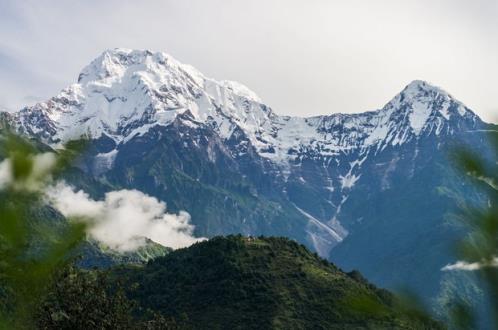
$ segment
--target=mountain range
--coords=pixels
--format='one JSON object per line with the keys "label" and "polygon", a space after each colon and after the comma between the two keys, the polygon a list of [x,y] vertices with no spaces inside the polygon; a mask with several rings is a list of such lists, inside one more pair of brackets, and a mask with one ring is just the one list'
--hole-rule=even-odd
{"label": "mountain range", "polygon": [[304,244],[347,270],[358,269],[375,284],[389,288],[404,286],[417,291],[429,302],[443,301],[455,275],[440,271],[445,265],[454,262],[453,245],[466,231],[450,217],[459,205],[459,196],[472,194],[472,188],[462,181],[453,167],[449,155],[459,145],[470,145],[477,152],[487,153],[486,130],[494,129],[494,125],[486,123],[462,103],[440,88],[419,80],[413,81],[383,107],[377,110],[354,114],[333,113],[332,109],[322,109],[331,114],[304,118],[278,115],[252,91],[240,83],[208,78],[191,66],[183,64],[165,53],[138,50],[116,49],[106,51],[82,70],[76,82],[51,99],[3,116],[18,132],[33,137],[54,148],[83,136],[89,140],[88,149],[77,165],[87,179],[75,176],[68,180],[75,186],[84,188],[96,199],[114,189],[136,189],[166,202],[170,211],[188,211],[198,236],[207,237],[232,234],[286,236]]}

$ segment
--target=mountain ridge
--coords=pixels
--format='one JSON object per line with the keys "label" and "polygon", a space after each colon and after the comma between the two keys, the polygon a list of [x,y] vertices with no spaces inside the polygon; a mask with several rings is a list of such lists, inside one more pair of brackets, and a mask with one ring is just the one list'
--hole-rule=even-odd
{"label": "mountain ridge", "polygon": [[[461,103],[439,88],[419,80],[414,80],[380,110],[351,114],[334,113],[329,115],[306,117],[281,116],[276,114],[252,91],[240,83],[214,80],[206,77],[192,66],[182,64],[169,55],[159,52],[116,49],[106,51],[83,69],[76,83],[63,90],[58,96],[30,107],[25,107],[16,113],[14,121],[20,130],[31,135],[38,135],[47,142],[53,144],[86,135],[96,138],[104,134],[119,144],[144,133],[155,125],[170,125],[179,114],[191,114],[190,125],[211,125],[223,139],[229,139],[237,129],[241,129],[261,156],[277,163],[286,163],[302,148],[321,149],[321,153],[333,154],[355,148],[366,148],[384,142],[392,144],[403,143],[408,139],[416,137],[423,131],[432,130],[437,134],[444,130],[450,133],[454,129],[451,124],[452,120],[480,121],[479,117]],[[341,135],[332,129],[341,124],[345,129]],[[402,126],[390,125],[395,120]]]}

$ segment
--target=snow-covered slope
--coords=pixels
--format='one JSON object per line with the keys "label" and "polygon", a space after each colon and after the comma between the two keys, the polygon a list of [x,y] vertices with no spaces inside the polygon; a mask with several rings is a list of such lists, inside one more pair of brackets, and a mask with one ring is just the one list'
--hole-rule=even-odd
{"label": "snow-covered slope", "polygon": [[59,95],[47,101],[21,110],[16,115],[16,124],[21,131],[42,137],[48,143],[55,144],[85,135],[96,138],[104,134],[119,143],[124,143],[138,134],[142,134],[155,125],[168,125],[180,114],[187,113],[191,119],[189,125],[206,124],[214,128],[223,139],[228,139],[237,128],[241,129],[261,156],[280,164],[297,158],[304,152],[328,156],[353,149],[364,149],[373,145],[381,147],[401,144],[424,133],[432,134],[449,133],[455,128],[450,124],[455,117],[474,119],[475,115],[462,104],[440,89],[422,81],[414,81],[381,110],[356,114],[336,114],[306,118],[282,116],[276,115],[255,93],[239,83],[228,81],[218,81],[206,77],[192,66],[183,64],[166,54],[137,50],[115,49],[106,51],[83,70],[76,83],[63,90]]}

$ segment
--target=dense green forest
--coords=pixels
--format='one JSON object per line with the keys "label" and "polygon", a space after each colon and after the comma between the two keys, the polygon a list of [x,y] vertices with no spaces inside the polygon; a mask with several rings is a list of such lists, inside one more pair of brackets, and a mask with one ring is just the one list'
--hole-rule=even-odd
{"label": "dense green forest", "polygon": [[262,238],[244,237],[240,236],[218,237],[171,253],[166,256],[151,261],[143,267],[125,267],[114,270],[113,274],[125,282],[127,288],[134,287],[128,294],[144,308],[153,310],[164,316],[181,320],[194,328],[257,328],[261,329],[272,328],[316,328],[333,329],[356,328],[404,328],[408,329],[439,328],[438,324],[428,319],[399,310],[395,298],[388,292],[370,285],[357,271],[346,274],[332,264],[312,253],[302,245],[285,238]]}
{"label": "dense green forest", "polygon": [[118,328],[132,329],[138,327],[158,328],[215,329],[305,329],[438,329],[442,326],[414,310],[404,309],[393,295],[370,284],[357,272],[345,273],[299,244],[286,238],[259,238],[236,236],[215,238],[159,257],[142,266],[118,266],[105,271],[99,270],[88,271],[71,268],[61,274],[42,305],[37,321],[40,328],[59,328],[84,329],[89,327]]}

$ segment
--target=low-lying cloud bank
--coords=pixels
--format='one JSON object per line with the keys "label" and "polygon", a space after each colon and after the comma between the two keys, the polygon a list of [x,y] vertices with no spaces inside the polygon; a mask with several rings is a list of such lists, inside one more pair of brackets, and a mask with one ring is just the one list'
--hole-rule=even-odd
{"label": "low-lying cloud bank", "polygon": [[51,204],[59,210],[64,216],[88,219],[91,223],[88,233],[92,238],[103,243],[113,249],[121,252],[132,251],[144,245],[146,238],[165,246],[175,249],[189,246],[194,243],[205,239],[193,237],[194,226],[190,224],[190,215],[185,211],[178,214],[166,214],[166,204],[137,190],[120,190],[106,193],[104,200],[100,201],[93,200],[88,194],[81,190],[76,191],[65,183],[59,183],[47,189],[47,195]]}

